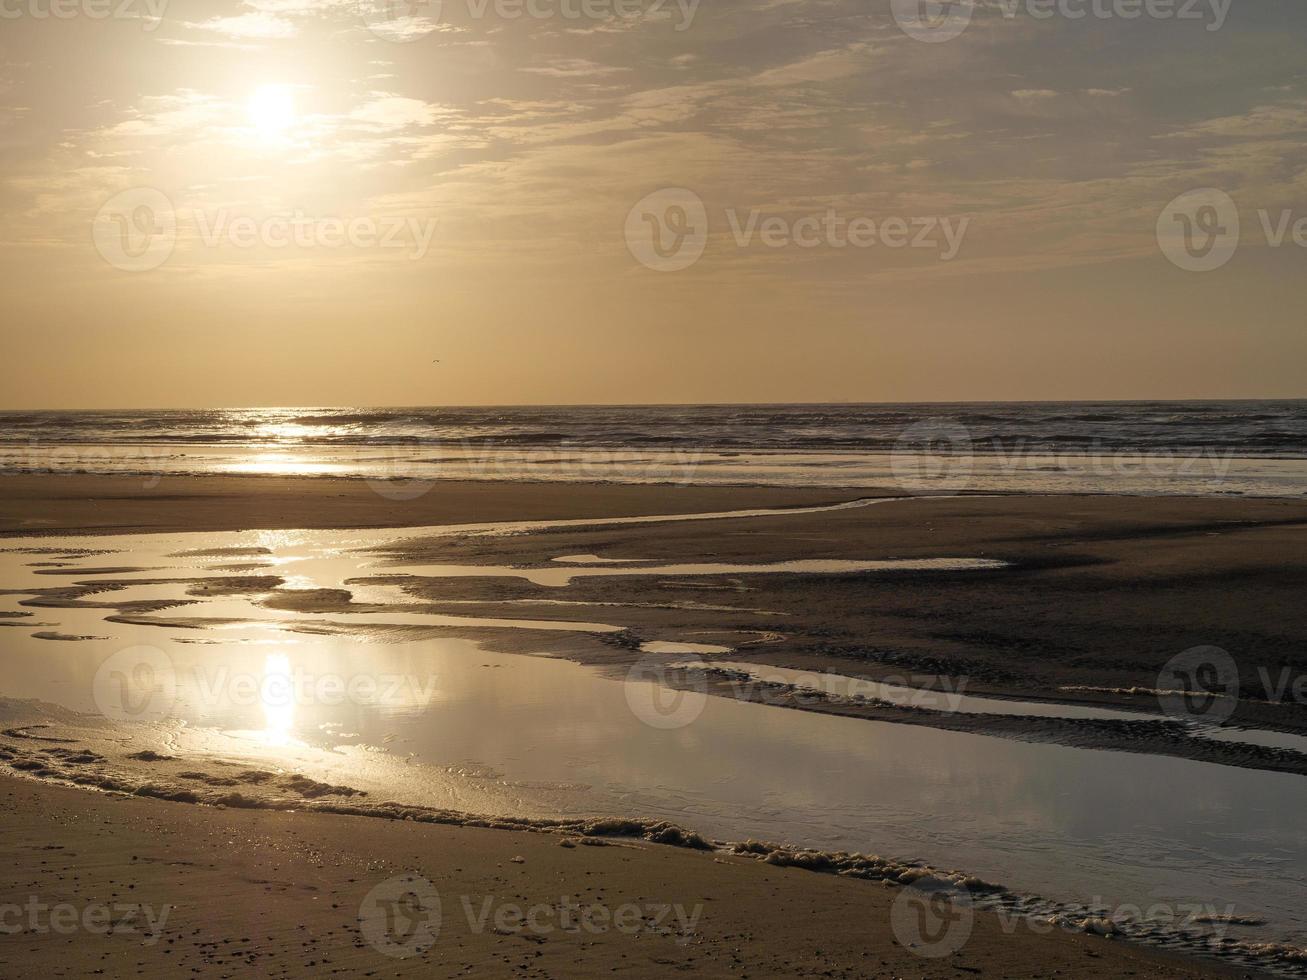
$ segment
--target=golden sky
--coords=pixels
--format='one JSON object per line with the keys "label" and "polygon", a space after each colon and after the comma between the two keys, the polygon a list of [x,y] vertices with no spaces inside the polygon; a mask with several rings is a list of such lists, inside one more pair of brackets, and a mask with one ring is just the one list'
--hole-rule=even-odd
{"label": "golden sky", "polygon": [[[952,0],[936,20],[911,20],[915,0],[176,0],[0,0],[0,319],[6,368],[0,407],[917,400],[1307,396],[1307,223],[1307,113],[1307,8],[1297,0],[1162,0],[1104,0],[1034,0]],[[1228,234],[1230,210],[1167,205],[1202,187],[1226,193],[1239,227],[1238,247],[1207,272],[1183,268],[1159,243],[1159,227]]]}

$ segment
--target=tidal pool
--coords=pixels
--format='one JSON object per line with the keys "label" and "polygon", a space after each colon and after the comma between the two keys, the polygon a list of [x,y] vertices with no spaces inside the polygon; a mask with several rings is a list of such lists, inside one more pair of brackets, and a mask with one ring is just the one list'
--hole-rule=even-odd
{"label": "tidal pool", "polygon": [[[102,711],[106,664],[127,649],[155,649],[169,674],[169,703],[148,725],[198,756],[259,759],[365,789],[375,798],[529,817],[612,813],[670,819],[720,839],[758,838],[818,848],[854,850],[958,869],[1060,902],[1208,910],[1266,922],[1263,927],[1230,926],[1234,938],[1307,943],[1307,779],[1147,755],[1088,750],[824,715],[689,693],[671,693],[646,672],[616,678],[566,661],[501,653],[461,638],[384,643],[353,636],[290,632],[316,616],[266,609],[245,596],[218,596],[165,611],[169,615],[228,619],[220,630],[109,623],[110,608],[45,608],[22,604],[35,590],[98,580],[125,580],[127,588],[86,597],[105,604],[156,598],[188,603],[183,586],[155,580],[231,575],[208,566],[232,561],[264,563],[302,588],[330,588],[377,571],[367,550],[423,531],[311,531],[8,540],[0,561],[1,612],[34,614],[0,618],[4,717],[40,713],[33,700],[83,712]],[[539,629],[539,622],[437,616],[400,609],[372,613],[320,614],[324,621]],[[590,563],[564,573],[649,574],[648,568]],[[976,697],[956,710],[1023,710],[1028,706]],[[550,621],[548,628],[603,633],[615,625]],[[160,675],[134,676],[129,670],[113,682],[157,686]],[[1043,704],[1048,713],[1069,717],[1075,709]],[[125,739],[142,722],[117,721]],[[41,633],[92,639],[43,640]]]}

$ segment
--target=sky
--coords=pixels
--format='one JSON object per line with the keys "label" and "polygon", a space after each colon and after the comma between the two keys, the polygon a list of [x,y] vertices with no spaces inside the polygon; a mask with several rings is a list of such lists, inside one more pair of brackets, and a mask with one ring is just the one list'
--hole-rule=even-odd
{"label": "sky", "polygon": [[689,0],[0,0],[0,408],[1307,397],[1307,5],[1286,0]]}

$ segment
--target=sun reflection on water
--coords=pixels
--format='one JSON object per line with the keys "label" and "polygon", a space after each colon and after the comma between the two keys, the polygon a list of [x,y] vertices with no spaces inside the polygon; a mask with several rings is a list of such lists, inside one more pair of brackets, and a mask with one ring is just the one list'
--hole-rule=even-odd
{"label": "sun reflection on water", "polygon": [[326,475],[347,472],[348,468],[344,464],[327,462],[316,462],[292,452],[250,452],[240,461],[229,465],[226,470],[233,473],[291,475]]}
{"label": "sun reflection on water", "polygon": [[272,653],[266,656],[260,693],[265,719],[264,740],[273,745],[289,745],[293,740],[290,734],[294,731],[296,709],[294,697],[294,687],[289,657],[283,653]]}

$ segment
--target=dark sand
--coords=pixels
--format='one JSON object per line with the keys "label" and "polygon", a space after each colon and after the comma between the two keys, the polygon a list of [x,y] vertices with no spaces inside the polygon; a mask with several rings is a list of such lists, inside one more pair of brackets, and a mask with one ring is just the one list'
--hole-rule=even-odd
{"label": "dark sand", "polygon": [[[605,607],[605,620],[663,638],[672,624],[690,641],[736,645],[739,631],[756,632],[736,658],[879,678],[965,678],[965,693],[1097,703],[1159,713],[1156,696],[1085,693],[1067,688],[1155,689],[1164,664],[1188,648],[1210,644],[1227,650],[1239,666],[1243,693],[1234,722],[1307,732],[1307,706],[1276,689],[1281,681],[1307,674],[1307,501],[1067,496],[974,497],[886,503],[859,509],[774,518],[568,530],[512,537],[442,539],[405,548],[396,558],[431,557],[449,563],[545,565],[556,555],[590,553],[605,557],[752,563],[808,558],[980,557],[1013,563],[1005,570],[956,573],[863,573],[842,576],[758,575],[731,580],[662,576],[577,580],[563,593],[518,580],[468,579],[425,582],[413,590],[439,607],[442,599],[564,598],[594,602],[725,605],[738,612]],[[532,605],[533,618],[572,618],[576,607]],[[470,615],[496,606],[449,606]]]}
{"label": "dark sand", "polygon": [[366,480],[269,476],[165,477],[156,485],[137,477],[66,475],[0,475],[0,534],[116,533],[297,528],[396,527],[462,523],[699,512],[744,507],[771,507],[836,502],[849,496],[843,491],[636,486],[546,483],[442,482],[413,500],[388,500]]}

